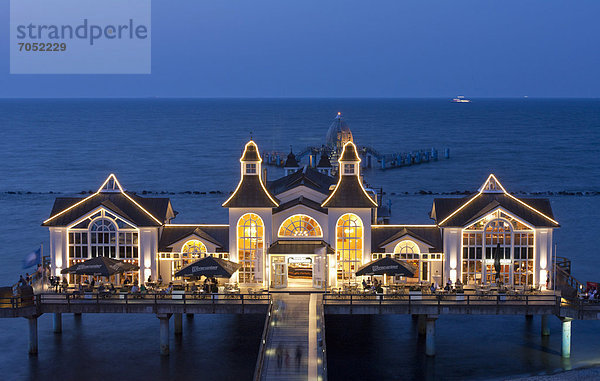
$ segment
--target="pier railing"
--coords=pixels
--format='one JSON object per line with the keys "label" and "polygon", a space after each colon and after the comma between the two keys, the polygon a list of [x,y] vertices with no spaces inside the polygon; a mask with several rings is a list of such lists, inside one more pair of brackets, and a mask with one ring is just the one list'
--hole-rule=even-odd
{"label": "pier railing", "polygon": [[254,374],[253,380],[258,381],[262,378],[262,370],[265,358],[267,348],[267,344],[269,340],[270,327],[272,319],[273,307],[272,301],[271,300],[266,316],[260,343],[258,356]]}
{"label": "pier railing", "polygon": [[560,305],[560,294],[549,293],[531,294],[504,294],[500,293],[488,294],[461,294],[457,293],[443,294],[360,294],[327,293],[323,295],[324,304],[334,303],[353,304],[362,304],[366,303],[377,304],[406,304],[451,305],[455,304],[478,305],[493,305],[498,304],[507,305],[511,304],[520,305],[547,304],[556,305]]}
{"label": "pier railing", "polygon": [[155,304],[153,305],[163,304],[242,304],[241,305],[249,303],[266,302],[270,301],[270,295],[266,293],[256,294],[200,294],[183,292],[174,294],[154,293],[135,294],[129,293],[118,293],[114,294],[102,293],[86,293],[82,294],[62,293],[44,293],[35,295],[36,300],[41,304],[87,304],[91,303],[102,304]]}
{"label": "pier railing", "polygon": [[344,313],[345,310],[351,313],[418,313],[441,314],[449,313],[458,314],[469,314],[473,313],[492,314],[532,314],[542,312],[547,313],[557,313],[561,303],[561,298],[559,294],[550,293],[530,294],[504,294],[500,293],[488,294],[463,294],[459,293],[443,294],[339,294],[325,294],[323,300],[328,312]]}
{"label": "pier railing", "polygon": [[27,297],[16,296],[0,298],[0,317],[13,317],[37,315],[49,313],[181,313],[264,313],[272,299],[268,293],[245,294],[210,294],[202,295],[190,293],[165,294],[159,293],[135,294],[118,294],[86,293],[79,295],[67,293],[42,293]]}

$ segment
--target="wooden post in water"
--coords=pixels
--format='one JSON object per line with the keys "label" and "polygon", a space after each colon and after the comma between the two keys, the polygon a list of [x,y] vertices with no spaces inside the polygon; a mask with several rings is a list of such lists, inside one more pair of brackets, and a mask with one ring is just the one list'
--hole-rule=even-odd
{"label": "wooden post in water", "polygon": [[418,335],[421,336],[427,335],[426,334],[426,315],[419,314],[417,320],[418,318],[417,323]]}
{"label": "wooden post in water", "polygon": [[160,354],[164,356],[169,356],[169,320],[172,314],[157,314],[157,316],[160,321]]}
{"label": "wooden post in water", "polygon": [[62,333],[62,314],[60,313],[54,313],[53,316],[53,332],[58,334]]}
{"label": "wooden post in water", "polygon": [[38,344],[37,321],[37,316],[31,316],[26,319],[28,319],[29,335],[29,349],[28,353],[31,355],[37,355],[38,353]]}
{"label": "wooden post in water", "polygon": [[182,313],[175,313],[174,316],[174,334],[177,335],[182,335]]}
{"label": "wooden post in water", "polygon": [[550,331],[548,321],[548,315],[541,315],[541,335],[544,336],[548,336],[550,335]]}
{"label": "wooden post in water", "polygon": [[437,315],[426,315],[426,356],[435,356],[435,322],[437,319]]}

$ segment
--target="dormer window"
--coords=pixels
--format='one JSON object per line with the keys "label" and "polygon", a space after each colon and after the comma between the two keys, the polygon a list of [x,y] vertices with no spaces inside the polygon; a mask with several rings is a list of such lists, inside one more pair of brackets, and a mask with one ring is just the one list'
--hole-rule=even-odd
{"label": "dormer window", "polygon": [[354,164],[344,164],[344,174],[350,175],[354,174]]}
{"label": "dormer window", "polygon": [[256,174],[257,172],[256,164],[246,164],[246,174]]}

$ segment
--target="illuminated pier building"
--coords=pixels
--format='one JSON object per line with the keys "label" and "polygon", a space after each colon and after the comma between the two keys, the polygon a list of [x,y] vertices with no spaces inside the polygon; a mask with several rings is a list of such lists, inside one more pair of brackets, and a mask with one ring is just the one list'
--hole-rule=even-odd
{"label": "illuminated pier building", "polygon": [[396,280],[435,282],[442,285],[449,279],[465,283],[490,283],[495,281],[495,261],[499,255],[501,280],[506,284],[539,286],[544,287],[552,264],[553,230],[558,227],[548,199],[519,199],[507,192],[495,176],[490,175],[476,192],[464,198],[442,198],[434,200],[430,215],[433,221],[431,225],[386,225],[378,215],[378,195],[363,185],[360,160],[351,136],[345,141],[338,159],[337,175],[331,176],[332,164],[323,156],[315,168],[299,166],[291,153],[286,164],[284,177],[268,182],[263,179],[259,149],[253,140],[247,143],[240,159],[240,180],[238,186],[222,205],[229,213],[229,223],[212,225],[174,224],[175,213],[168,198],[142,197],[124,190],[114,175],[110,175],[96,192],[84,198],[57,198],[49,218],[42,223],[49,228],[52,274],[60,275],[61,270],[80,261],[102,255],[138,264],[140,268],[134,278],[172,280],[175,272],[185,264],[208,255],[218,256],[242,264],[233,279],[241,284],[263,288],[303,287],[325,289],[355,280],[355,272],[362,265],[384,256],[391,256],[412,263],[417,269],[413,278]]}

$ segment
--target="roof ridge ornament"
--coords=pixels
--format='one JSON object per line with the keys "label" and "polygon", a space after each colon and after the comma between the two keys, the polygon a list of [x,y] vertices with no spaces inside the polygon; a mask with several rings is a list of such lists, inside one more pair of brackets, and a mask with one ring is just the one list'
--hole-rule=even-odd
{"label": "roof ridge ornament", "polygon": [[495,176],[494,174],[490,174],[484,183],[478,190],[479,193],[507,193],[505,189],[499,181]]}
{"label": "roof ridge ornament", "polygon": [[97,193],[114,192],[119,192],[124,193],[124,190],[118,180],[115,174],[111,173],[103,183],[98,190]]}

